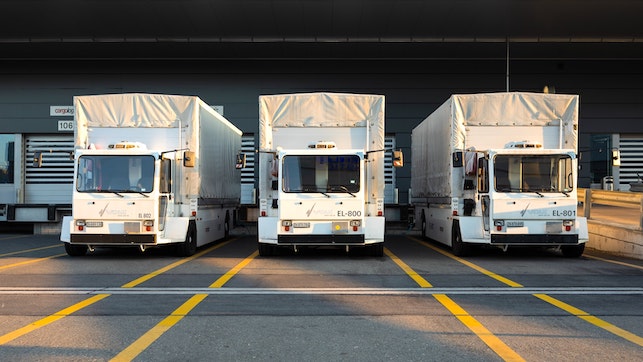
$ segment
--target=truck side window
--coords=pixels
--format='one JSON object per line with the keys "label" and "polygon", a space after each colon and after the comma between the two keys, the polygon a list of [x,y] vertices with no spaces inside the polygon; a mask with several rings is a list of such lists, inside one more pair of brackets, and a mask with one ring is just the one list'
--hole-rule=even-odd
{"label": "truck side window", "polygon": [[160,193],[171,193],[171,161],[172,160],[168,159],[161,160],[160,179]]}
{"label": "truck side window", "polygon": [[488,160],[482,156],[478,161],[478,191],[481,193],[489,193],[489,181]]}

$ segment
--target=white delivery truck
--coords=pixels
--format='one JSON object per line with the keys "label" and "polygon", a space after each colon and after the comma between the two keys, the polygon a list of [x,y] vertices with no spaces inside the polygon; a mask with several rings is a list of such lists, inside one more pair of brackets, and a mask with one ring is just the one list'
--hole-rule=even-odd
{"label": "white delivery truck", "polygon": [[79,256],[96,247],[133,246],[144,250],[149,247],[174,244],[180,255],[193,255],[197,247],[227,236],[240,198],[240,173],[234,166],[241,144],[241,131],[197,97],[154,94],[111,94],[74,97],[75,115],[75,159],[72,205],[72,216],[63,219],[61,238],[69,255]]}
{"label": "white delivery truck", "polygon": [[461,95],[453,95],[412,131],[412,162],[411,199],[423,236],[451,246],[455,255],[467,255],[472,245],[492,245],[505,249],[515,246],[541,246],[559,248],[566,257],[580,257],[588,240],[587,219],[577,216],[577,173],[578,115],[579,99],[577,95],[545,94],[513,92]]}
{"label": "white delivery truck", "polygon": [[[370,249],[370,255],[382,256],[385,226],[384,209],[384,126],[385,96],[372,95],[327,93],[282,94],[259,96],[259,192],[258,247],[260,255],[272,255],[276,248],[284,246],[295,249],[304,246],[337,246],[347,248],[358,247]],[[400,154],[396,152],[394,163],[402,163]]]}

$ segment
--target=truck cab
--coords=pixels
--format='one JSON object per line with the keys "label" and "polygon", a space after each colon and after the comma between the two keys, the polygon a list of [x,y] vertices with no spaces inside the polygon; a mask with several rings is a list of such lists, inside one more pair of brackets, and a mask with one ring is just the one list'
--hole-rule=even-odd
{"label": "truck cab", "polygon": [[383,230],[384,226],[383,199],[371,205],[366,201],[367,179],[365,164],[370,161],[363,150],[349,149],[337,149],[333,142],[318,142],[310,145],[308,149],[294,150],[280,150],[274,156],[271,167],[272,187],[270,194],[260,198],[259,237],[259,250],[262,255],[272,254],[276,246],[287,246],[295,248],[303,246],[321,246],[328,245],[348,247],[354,246],[363,247],[368,245],[373,254],[381,255],[383,251]]}
{"label": "truck cab", "polygon": [[476,243],[487,243],[504,248],[511,246],[549,246],[560,247],[565,255],[574,256],[582,254],[587,236],[586,219],[577,217],[577,208],[576,185],[577,160],[575,151],[562,149],[543,149],[539,144],[520,142],[510,144],[506,149],[493,149],[481,152],[465,152],[464,182],[464,196],[454,214],[459,216],[460,235],[462,239],[451,242]]}

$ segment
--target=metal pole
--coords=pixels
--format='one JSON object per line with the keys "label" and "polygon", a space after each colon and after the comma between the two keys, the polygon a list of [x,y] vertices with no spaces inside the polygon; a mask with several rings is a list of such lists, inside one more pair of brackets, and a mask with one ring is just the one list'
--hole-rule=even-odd
{"label": "metal pole", "polygon": [[509,62],[510,56],[509,37],[506,40],[506,92],[509,92],[510,86],[510,66]]}

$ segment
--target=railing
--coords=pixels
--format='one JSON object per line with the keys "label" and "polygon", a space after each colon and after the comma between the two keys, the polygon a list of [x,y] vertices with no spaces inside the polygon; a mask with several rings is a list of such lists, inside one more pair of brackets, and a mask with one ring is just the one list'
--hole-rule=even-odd
{"label": "railing", "polygon": [[[597,214],[595,219],[606,218],[613,220],[618,219],[637,224],[639,229],[643,229],[643,193],[632,192],[610,191],[595,189],[589,189],[579,188],[577,191],[578,202],[583,204],[583,215],[588,219],[592,218],[592,214]],[[609,207],[600,209],[594,207],[596,212],[592,212],[593,206],[605,206]]]}

